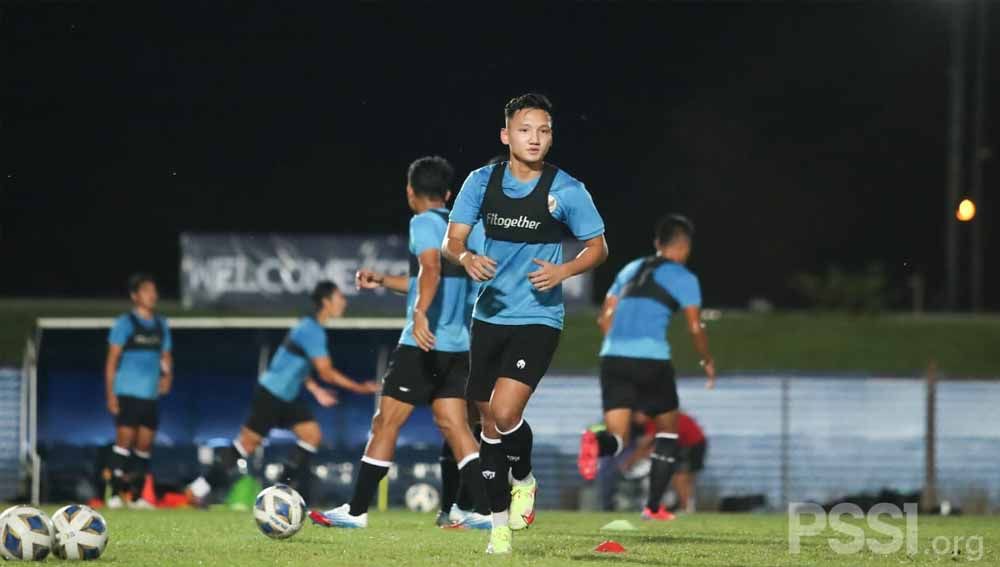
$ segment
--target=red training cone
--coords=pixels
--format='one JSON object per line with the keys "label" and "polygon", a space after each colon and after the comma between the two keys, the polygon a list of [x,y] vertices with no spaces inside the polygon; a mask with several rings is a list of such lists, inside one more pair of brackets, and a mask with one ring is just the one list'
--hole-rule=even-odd
{"label": "red training cone", "polygon": [[144,486],[141,494],[141,498],[154,505],[158,504],[154,488],[153,474],[147,474],[145,478]]}
{"label": "red training cone", "polygon": [[607,540],[598,545],[594,550],[595,552],[606,553],[624,553],[625,549],[622,545],[612,540]]}

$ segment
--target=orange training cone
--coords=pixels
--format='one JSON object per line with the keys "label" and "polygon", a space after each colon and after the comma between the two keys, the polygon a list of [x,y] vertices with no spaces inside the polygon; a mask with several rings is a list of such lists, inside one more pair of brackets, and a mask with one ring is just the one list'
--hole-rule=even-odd
{"label": "orange training cone", "polygon": [[624,547],[620,544],[612,540],[607,540],[598,545],[594,550],[595,552],[604,553],[624,553],[625,551]]}
{"label": "orange training cone", "polygon": [[148,473],[145,478],[145,483],[142,491],[141,498],[145,500],[151,504],[156,505],[157,501],[154,488],[153,475]]}

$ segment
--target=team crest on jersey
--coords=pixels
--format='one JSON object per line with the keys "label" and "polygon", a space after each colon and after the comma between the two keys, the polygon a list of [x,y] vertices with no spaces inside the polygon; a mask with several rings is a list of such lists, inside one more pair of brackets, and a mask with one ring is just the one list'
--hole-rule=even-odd
{"label": "team crest on jersey", "polygon": [[495,478],[495,471],[487,470],[483,470],[482,472],[482,476],[487,479],[490,480]]}
{"label": "team crest on jersey", "polygon": [[548,197],[548,209],[550,213],[554,213],[558,205],[558,203],[554,196],[550,194]]}

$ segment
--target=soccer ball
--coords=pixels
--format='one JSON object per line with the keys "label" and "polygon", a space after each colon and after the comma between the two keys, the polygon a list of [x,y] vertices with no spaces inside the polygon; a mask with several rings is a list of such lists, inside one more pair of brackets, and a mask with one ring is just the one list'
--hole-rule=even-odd
{"label": "soccer ball", "polygon": [[292,537],[300,530],[307,514],[305,501],[297,491],[284,484],[277,484],[261,491],[256,498],[253,512],[255,521],[262,533],[273,539],[284,539]]}
{"label": "soccer ball", "polygon": [[405,493],[405,502],[408,509],[418,512],[429,512],[435,510],[438,506],[440,502],[440,496],[438,490],[430,484],[424,483],[417,483],[410,486]]}
{"label": "soccer ball", "polygon": [[55,512],[52,519],[54,531],[53,553],[61,559],[78,560],[93,560],[101,556],[108,542],[107,522],[99,513],[87,506],[72,504],[64,507]]}
{"label": "soccer ball", "polygon": [[53,543],[52,530],[52,522],[45,514],[36,508],[25,506],[16,506],[4,511],[0,518],[0,555],[9,560],[44,560],[49,554]]}

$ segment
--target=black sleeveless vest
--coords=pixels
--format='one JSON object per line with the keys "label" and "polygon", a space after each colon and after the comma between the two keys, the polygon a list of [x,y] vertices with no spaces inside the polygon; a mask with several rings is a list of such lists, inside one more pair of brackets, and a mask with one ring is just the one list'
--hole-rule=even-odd
{"label": "black sleeveless vest", "polygon": [[653,274],[657,268],[672,261],[656,256],[645,258],[635,276],[624,285],[620,297],[630,297],[634,298],[641,297],[654,300],[664,305],[673,313],[680,308],[679,302],[665,289],[655,281]]}
{"label": "black sleeveless vest", "polygon": [[568,231],[565,226],[553,218],[549,211],[548,200],[553,181],[559,169],[550,164],[545,164],[542,174],[533,190],[524,198],[511,198],[504,194],[502,184],[504,173],[507,168],[507,162],[501,162],[494,167],[487,186],[481,209],[486,234],[489,239],[523,243],[561,243]]}
{"label": "black sleeveless vest", "polygon": [[[441,263],[441,277],[467,277],[467,273],[463,267],[447,261],[442,258]],[[419,257],[411,252],[409,255],[409,277],[416,278],[419,273]],[[449,212],[438,210],[430,210],[430,212],[439,216],[445,221],[446,225],[449,221]],[[475,254],[477,251],[471,251]]]}
{"label": "black sleeveless vest", "polygon": [[160,351],[163,343],[163,337],[164,333],[162,320],[158,316],[154,315],[154,325],[150,330],[142,325],[139,319],[133,312],[128,312],[133,326],[133,331],[130,337],[122,347],[123,351],[136,350],[147,350]]}

